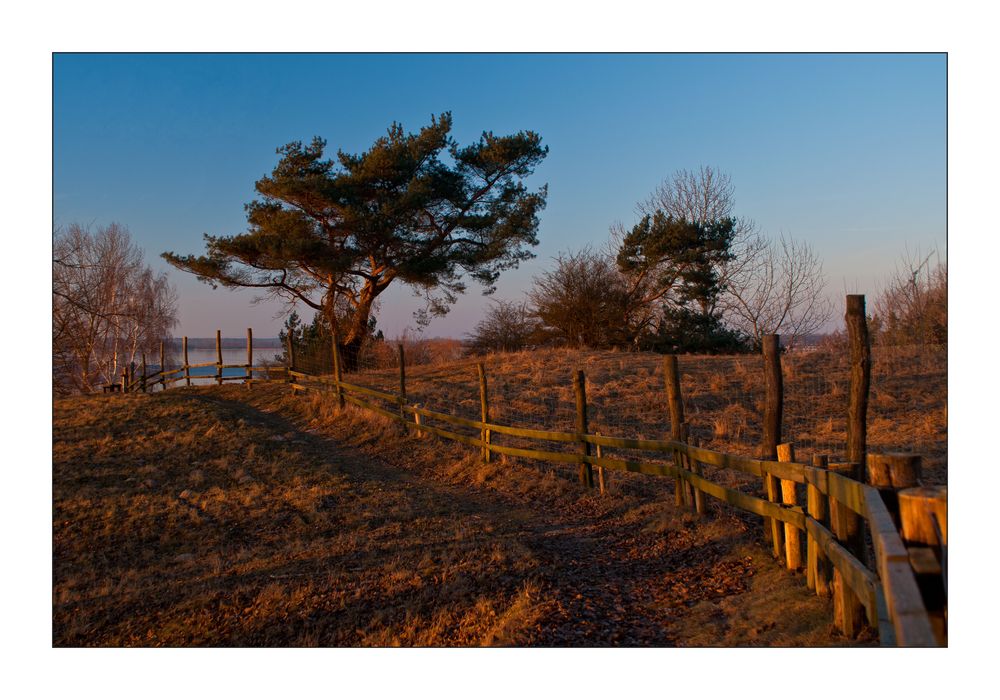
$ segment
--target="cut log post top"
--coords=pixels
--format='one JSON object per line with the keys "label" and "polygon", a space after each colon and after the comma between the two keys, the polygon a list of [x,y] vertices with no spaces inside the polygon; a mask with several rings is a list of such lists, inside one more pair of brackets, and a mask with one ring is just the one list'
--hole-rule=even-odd
{"label": "cut log post top", "polygon": [[904,453],[886,453],[884,454],[871,454],[867,455],[866,481],[877,488],[888,488],[899,489],[915,487],[919,485],[922,474],[922,461],[919,455]]}
{"label": "cut log post top", "polygon": [[[947,486],[927,486],[905,489],[898,493],[901,529],[902,538],[909,543],[938,547],[947,545]],[[937,538],[937,528],[941,533],[941,541]]]}

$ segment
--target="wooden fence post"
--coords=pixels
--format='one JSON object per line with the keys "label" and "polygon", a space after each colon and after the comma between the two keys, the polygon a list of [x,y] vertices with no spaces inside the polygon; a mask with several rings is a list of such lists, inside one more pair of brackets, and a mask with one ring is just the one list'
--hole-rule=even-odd
{"label": "wooden fence post", "polygon": [[902,538],[908,543],[921,544],[933,547],[943,547],[947,545],[947,486],[906,488],[898,493],[899,512]]}
{"label": "wooden fence post", "polygon": [[191,386],[190,371],[188,353],[188,339],[186,335],[182,339],[183,362],[184,368],[184,376],[187,388]]}
{"label": "wooden fence post", "polygon": [[[684,415],[677,356],[672,354],[664,356],[664,374],[670,420],[670,440],[677,442],[682,442],[682,424],[684,420]],[[675,506],[682,506],[684,502],[684,481],[679,476],[675,481]],[[675,452],[675,459],[678,467],[682,466],[679,453]]]}
{"label": "wooden fence post", "polygon": [[[833,595],[835,626],[846,636],[853,638],[859,633],[863,618],[863,607],[860,600],[844,580],[840,571],[834,566],[832,591]],[[860,525],[860,517],[844,504],[837,501],[832,495],[828,499],[831,530],[838,541],[852,551]],[[857,465],[849,464],[831,465],[830,470],[853,479],[857,474]]]}
{"label": "wooden fence post", "polygon": [[947,486],[907,488],[898,492],[899,517],[902,539],[906,544],[911,564],[938,643],[943,646],[947,645],[948,558],[947,553]]}
{"label": "wooden fence post", "polygon": [[870,383],[871,355],[865,310],[865,295],[847,295],[845,319],[849,338],[850,358],[850,383],[847,430],[847,458],[849,462],[865,464],[867,411]]}
{"label": "wooden fence post", "polygon": [[287,343],[286,364],[288,371],[288,381],[291,382],[295,379],[291,376],[290,372],[295,370],[296,365],[295,360],[294,345],[291,332],[289,333],[286,339]]}
{"label": "wooden fence post", "polygon": [[140,385],[142,393],[146,393],[147,389],[146,380],[147,368],[146,357],[145,352],[141,352],[141,372]]}
{"label": "wooden fence post", "polygon": [[[423,438],[428,434],[419,429],[422,421],[420,413],[414,410],[413,417],[415,426],[417,427],[416,432],[416,438]],[[418,403],[413,406],[414,409],[418,409],[422,406]]]}
{"label": "wooden fence post", "polygon": [[[807,585],[819,595],[825,597],[830,596],[830,564],[815,539],[807,534]],[[829,523],[827,515],[826,501],[818,488],[812,484],[807,484],[807,509],[808,515],[818,522],[825,525]],[[828,455],[813,455],[812,463],[814,468],[826,471],[828,464]]]}
{"label": "wooden fence post", "polygon": [[249,388],[252,384],[253,350],[253,345],[252,328],[247,328],[247,361],[246,378],[245,382]]}
{"label": "wooden fence post", "polygon": [[160,360],[160,378],[159,382],[161,386],[161,390],[166,390],[165,367],[165,352],[164,341],[161,340],[159,348]]}
{"label": "wooden fence post", "polygon": [[[332,335],[333,370],[335,382],[335,391],[339,409],[342,410],[345,408],[345,401],[343,391],[341,385],[342,378],[339,348],[339,340],[336,328],[332,328]],[[415,421],[417,417],[415,414]]]}
{"label": "wooden fence post", "polygon": [[222,384],[222,366],[223,362],[221,340],[221,330],[217,330],[216,335],[216,370],[217,368],[216,376],[217,384],[221,386]]}
{"label": "wooden fence post", "polygon": [[898,490],[919,486],[922,473],[922,460],[919,455],[906,453],[896,453],[874,454],[869,453],[867,457],[866,482],[878,490],[898,529],[900,525]]}
{"label": "wooden fence post", "polygon": [[[796,571],[802,567],[802,560],[800,531],[792,524],[784,523],[786,567],[792,571]],[[782,479],[780,483],[782,500],[782,504],[794,506],[798,505],[796,490],[796,482]],[[777,446],[777,457],[780,462],[795,462],[794,446],[792,443],[782,443]]]}
{"label": "wooden fence post", "polygon": [[[862,471],[853,478],[863,482],[867,448],[866,431],[871,369],[871,350],[865,310],[865,295],[847,295],[845,319],[848,335],[850,358],[850,382],[848,402],[847,437],[847,461],[859,465]],[[855,553],[863,563],[870,564],[865,544],[865,529],[862,521],[854,539]]]}
{"label": "wooden fence post", "polygon": [[[599,492],[602,496],[605,495],[605,475],[603,466],[599,464],[597,467],[598,475]],[[599,443],[596,447],[596,455],[599,461],[603,456],[602,447]],[[594,434],[599,437],[602,433],[598,432]]]}
{"label": "wooden fence post", "polygon": [[[682,480],[682,487],[683,503],[686,507],[695,508],[694,486],[686,480]],[[681,442],[690,446],[690,424],[685,420],[681,425]],[[685,453],[680,459],[678,464],[689,471],[694,472],[693,463],[689,456]]]}
{"label": "wooden fence post", "polygon": [[[707,512],[707,507],[705,499],[705,494],[700,490],[691,486],[694,490],[695,511],[701,516]],[[689,458],[689,464],[690,470],[694,472],[697,476],[703,476],[703,469],[700,461]],[[696,446],[701,447],[700,440]]]}
{"label": "wooden fence post", "polygon": [[399,342],[398,347],[399,375],[399,412],[402,424],[402,429],[406,432],[406,419],[404,407],[406,403],[406,388],[405,365],[405,356],[403,344]]}
{"label": "wooden fence post", "polygon": [[[481,408],[481,422],[485,423],[489,423],[488,389],[485,367],[482,362],[478,362],[477,367]],[[489,448],[491,440],[490,430],[485,427],[481,429],[482,454],[482,458],[485,463],[491,462],[491,452]]]}
{"label": "wooden fence post", "polygon": [[[775,334],[762,336],[762,355],[764,366],[765,388],[765,405],[763,425],[763,436],[761,448],[761,458],[767,460],[777,459],[777,449],[781,439],[781,430],[783,415],[783,382],[780,358],[780,337]],[[772,542],[774,554],[780,559],[783,546],[781,523],[774,519],[764,517],[765,539]],[[764,488],[767,499],[773,502],[779,502],[780,491],[777,478],[767,474],[764,478]]]}
{"label": "wooden fence post", "polygon": [[[583,370],[577,370],[574,376],[574,386],[576,402],[576,429],[578,434],[583,435],[588,432],[587,402],[586,398],[585,377]],[[579,478],[582,485],[589,488],[593,487],[593,477],[591,465],[586,462],[580,462]],[[590,456],[590,444],[581,440],[579,449],[582,456]]]}

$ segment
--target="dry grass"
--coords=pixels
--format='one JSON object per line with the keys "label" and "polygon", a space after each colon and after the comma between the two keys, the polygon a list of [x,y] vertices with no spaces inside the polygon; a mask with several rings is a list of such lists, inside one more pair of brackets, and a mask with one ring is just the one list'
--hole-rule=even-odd
{"label": "dry grass", "polygon": [[[490,355],[482,359],[488,372],[491,420],[503,424],[557,430],[574,430],[575,408],[571,377],[577,369],[585,370],[591,430],[612,436],[654,438],[670,434],[660,354],[555,350]],[[873,348],[872,390],[869,405],[868,445],[871,451],[912,451],[924,456],[925,481],[930,485],[947,483],[947,366],[945,349],[932,347]],[[682,356],[679,361],[686,418],[690,425],[692,439],[708,448],[755,457],[762,437],[764,387],[762,362],[755,356]],[[784,355],[784,440],[795,442],[799,461],[810,461],[813,454],[827,454],[833,462],[845,459],[848,370],[845,356],[834,351],[821,350]],[[407,367],[407,398],[429,408],[475,419],[479,418],[479,390],[475,359]],[[390,391],[398,390],[398,370],[370,370],[346,379]],[[529,446],[514,439],[495,435],[499,445]]]}
{"label": "dry grass", "polygon": [[454,444],[400,434],[397,426],[356,410],[338,411],[327,397],[295,396],[284,386],[254,387],[226,386],[177,390],[148,396],[99,396],[56,401],[54,414],[53,639],[55,646],[206,646],[755,645],[836,645],[853,643],[830,632],[830,603],[808,594],[801,577],[785,573],[757,543],[759,525],[712,502],[708,519],[673,509],[669,480],[617,473],[610,475],[610,496],[602,498],[577,486],[572,468],[504,460],[482,465],[475,452]]}
{"label": "dry grass", "polygon": [[[435,488],[415,488],[405,474],[330,453],[329,445],[282,418],[239,403],[241,389],[170,391],[157,396],[93,397],[56,402],[54,457],[54,561],[53,620],[55,645],[468,645],[515,643],[534,613],[531,554],[510,537],[483,544],[481,515],[457,513]],[[492,580],[498,564],[512,575],[503,586]]]}

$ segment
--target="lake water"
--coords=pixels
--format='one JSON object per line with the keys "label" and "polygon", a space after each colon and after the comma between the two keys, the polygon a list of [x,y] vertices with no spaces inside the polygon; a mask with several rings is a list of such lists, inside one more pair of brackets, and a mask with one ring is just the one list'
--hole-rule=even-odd
{"label": "lake water", "polygon": [[[215,383],[216,368],[211,366],[189,369],[192,385],[203,385]],[[216,350],[212,348],[188,348],[188,360],[190,364],[198,364],[217,361]],[[253,363],[255,367],[273,363],[276,355],[281,355],[283,351],[279,348],[255,348],[253,354]],[[247,354],[245,348],[222,348],[222,364],[245,364],[247,360]],[[178,350],[168,355],[166,360],[167,370],[181,366],[183,359],[182,351]],[[243,377],[247,372],[242,368],[227,368],[222,371],[223,377]],[[181,381],[172,386],[183,386],[185,382]],[[253,373],[255,377],[265,376],[261,373]],[[183,372],[172,376],[183,377]]]}

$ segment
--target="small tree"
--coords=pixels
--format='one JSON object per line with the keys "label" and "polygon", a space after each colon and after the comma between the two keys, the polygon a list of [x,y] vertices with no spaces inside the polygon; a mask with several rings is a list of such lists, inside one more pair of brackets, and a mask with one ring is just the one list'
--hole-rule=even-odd
{"label": "small tree", "polygon": [[248,232],[230,237],[206,236],[206,256],[163,254],[170,263],[213,285],[255,288],[267,295],[302,304],[325,314],[338,336],[347,369],[354,368],[376,299],[395,281],[409,285],[428,299],[421,320],[444,313],[465,288],[463,276],[467,274],[491,291],[500,273],[531,257],[530,247],[537,244],[538,215],[545,203],[546,188],[530,193],[522,182],[548,154],[538,135],[529,131],[501,137],[485,131],[478,142],[460,148],[450,136],[452,117],[447,112],[413,135],[396,123],[364,153],[356,155],[338,152],[336,161],[324,158],[325,141],[315,138],[309,146],[296,141],[277,150],[282,157],[270,176],[255,183],[261,198],[247,205]]}
{"label": "small tree", "polygon": [[101,385],[115,382],[122,372],[144,352],[157,357],[160,342],[166,339],[177,321],[176,294],[164,273],[157,275],[144,263],[142,250],[132,242],[130,234],[124,226],[113,223],[94,232],[75,224],[55,233],[53,244],[53,382],[56,393],[91,392]]}
{"label": "small tree", "polygon": [[623,237],[617,258],[618,269],[628,278],[629,295],[635,305],[646,305],[662,301],[673,307],[696,305],[706,314],[712,311],[721,289],[719,270],[731,257],[730,249],[733,241],[735,221],[729,218],[706,222],[678,219],[661,211],[646,216]]}
{"label": "small tree", "polygon": [[664,353],[735,353],[746,352],[750,347],[746,336],[725,326],[720,315],[705,312],[701,309],[665,307],[654,334],[645,341],[650,349]]}
{"label": "small tree", "polygon": [[[660,185],[649,198],[636,206],[639,212],[652,220],[686,222],[711,229],[725,223],[724,235],[718,235],[714,244],[699,251],[698,233],[693,228],[686,234],[691,240],[686,246],[697,262],[694,281],[682,294],[686,301],[671,303],[671,289],[670,262],[683,259],[685,244],[679,243],[657,264],[658,282],[641,281],[648,287],[638,295],[639,301],[666,301],[665,315],[653,315],[659,344],[676,329],[692,325],[692,330],[714,328],[721,330],[728,327],[739,338],[758,348],[764,334],[780,333],[788,345],[820,329],[830,316],[832,308],[825,296],[825,282],[821,262],[808,244],[790,239],[769,240],[760,233],[752,219],[735,216],[734,186],[728,174],[703,166],[697,171],[680,170]],[[620,225],[612,229],[613,237],[620,247],[629,235]],[[640,258],[639,270],[642,274],[651,261]],[[660,233],[659,237],[668,242],[671,236]]]}
{"label": "small tree", "polygon": [[525,302],[493,301],[467,339],[467,348],[476,355],[491,352],[512,352],[523,350],[537,337],[538,321]]}
{"label": "small tree", "polygon": [[[315,313],[310,324],[303,323],[297,312],[292,310],[279,333],[279,340],[284,351],[281,355],[276,355],[275,359],[282,363],[287,362],[287,344],[290,338],[294,347],[296,362],[300,369],[311,371],[320,374],[329,374],[333,372],[332,331],[325,314]],[[361,348],[385,341],[382,331],[377,329],[376,319],[372,317],[369,323],[368,332]]]}
{"label": "small tree", "polygon": [[537,276],[528,295],[532,310],[539,322],[538,333],[541,341],[573,347],[597,348],[629,345],[629,302],[626,281],[607,255],[586,248],[578,252],[560,254],[556,259],[554,269]]}

